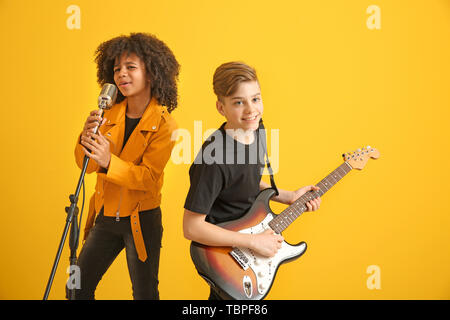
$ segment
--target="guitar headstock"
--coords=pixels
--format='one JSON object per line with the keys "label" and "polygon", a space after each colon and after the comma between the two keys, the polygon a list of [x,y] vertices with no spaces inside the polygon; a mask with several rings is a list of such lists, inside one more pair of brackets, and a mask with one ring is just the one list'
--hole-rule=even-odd
{"label": "guitar headstock", "polygon": [[351,165],[352,168],[357,169],[363,169],[369,158],[378,159],[380,154],[378,150],[369,146],[368,146],[361,149],[358,149],[353,152],[346,153],[342,155],[344,159],[347,163]]}

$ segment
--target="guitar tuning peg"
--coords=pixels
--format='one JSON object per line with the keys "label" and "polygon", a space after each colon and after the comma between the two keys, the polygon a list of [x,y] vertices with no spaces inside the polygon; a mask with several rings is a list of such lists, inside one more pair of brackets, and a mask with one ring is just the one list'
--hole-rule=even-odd
{"label": "guitar tuning peg", "polygon": [[347,153],[343,153],[342,156],[345,160],[349,160],[350,158],[350,153],[346,152]]}

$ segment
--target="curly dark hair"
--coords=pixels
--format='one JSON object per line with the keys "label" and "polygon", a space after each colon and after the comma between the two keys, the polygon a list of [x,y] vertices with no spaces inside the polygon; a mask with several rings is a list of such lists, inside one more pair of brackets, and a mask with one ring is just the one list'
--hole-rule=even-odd
{"label": "curly dark hair", "polygon": [[[177,106],[177,83],[180,67],[172,52],[165,43],[158,39],[154,35],[147,33],[132,33],[128,36],[119,36],[104,42],[99,45],[95,53],[95,61],[97,64],[97,82],[102,86],[106,83],[114,83],[114,64],[116,57],[120,58],[123,53],[135,53],[145,64],[151,80],[151,96],[156,98],[159,104],[166,106],[169,112],[173,111]],[[122,101],[125,97],[118,91],[116,102]]]}

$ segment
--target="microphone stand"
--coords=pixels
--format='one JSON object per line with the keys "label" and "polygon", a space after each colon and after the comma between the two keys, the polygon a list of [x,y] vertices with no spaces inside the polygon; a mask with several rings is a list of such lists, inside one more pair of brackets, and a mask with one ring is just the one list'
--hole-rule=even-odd
{"label": "microphone stand", "polygon": [[[69,260],[71,266],[77,265],[77,257],[76,252],[78,248],[79,227],[77,218],[79,210],[77,206],[78,198],[81,188],[84,183],[84,178],[90,158],[85,155],[83,162],[82,170],[78,182],[75,193],[69,196],[70,206],[65,208],[67,215],[66,221],[62,237],[60,241],[59,245],[48,282],[46,288],[43,300],[47,300],[61,255],[64,244],[66,240],[69,229],[71,226],[69,242],[69,246],[71,251]],[[76,288],[70,288],[68,294],[68,300],[75,300],[75,292]],[[98,131],[98,126],[94,129],[94,133]],[[103,108],[101,116],[103,120]]]}
{"label": "microphone stand", "polygon": [[[77,257],[76,253],[78,246],[79,229],[78,222],[78,208],[77,206],[78,198],[82,185],[84,188],[84,178],[90,158],[86,154],[83,161],[82,170],[78,182],[75,193],[69,196],[70,206],[65,208],[67,215],[66,221],[62,237],[60,241],[49,279],[46,288],[43,299],[47,300],[60,258],[65,241],[70,228],[71,226],[69,244],[71,252],[69,260],[70,262],[70,272],[74,271],[76,277],[80,270],[76,268],[72,269],[73,266],[77,266]],[[101,111],[100,115],[101,119],[98,126],[94,127],[94,135],[98,130],[103,121],[104,110],[110,108],[114,103],[117,97],[117,86],[105,82],[98,98],[98,106]],[[68,294],[68,300],[74,300],[76,287],[70,286]],[[65,284],[67,288],[69,283]],[[82,277],[79,273],[78,276]]]}

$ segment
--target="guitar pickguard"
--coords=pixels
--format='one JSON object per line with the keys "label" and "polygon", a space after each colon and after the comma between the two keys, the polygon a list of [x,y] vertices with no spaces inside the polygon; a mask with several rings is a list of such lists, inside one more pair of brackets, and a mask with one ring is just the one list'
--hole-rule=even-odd
{"label": "guitar pickguard", "polygon": [[[259,294],[265,295],[270,288],[274,279],[278,267],[282,262],[300,256],[306,249],[306,244],[302,243],[296,246],[293,246],[283,241],[282,246],[273,257],[265,257],[258,254],[248,248],[240,247],[236,247],[229,253],[244,270],[251,268],[256,277],[256,286]],[[270,228],[268,224],[273,218],[273,215],[269,213],[264,220],[257,225],[239,231],[240,233],[251,234],[259,234]],[[247,290],[249,285],[248,279],[243,279],[244,291],[249,299],[251,298],[251,290]]]}

